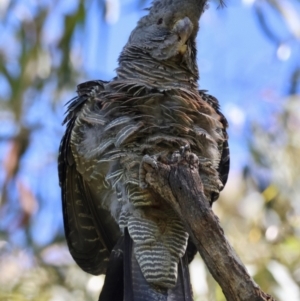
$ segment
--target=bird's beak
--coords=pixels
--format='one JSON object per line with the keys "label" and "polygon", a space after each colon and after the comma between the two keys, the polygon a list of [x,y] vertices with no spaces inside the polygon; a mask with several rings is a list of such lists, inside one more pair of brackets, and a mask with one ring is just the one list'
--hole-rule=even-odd
{"label": "bird's beak", "polygon": [[179,43],[178,44],[178,52],[183,55],[185,52],[187,48],[186,42],[187,42],[193,31],[194,26],[193,25],[191,21],[188,17],[184,17],[186,18],[181,19],[175,23],[174,27],[173,28],[173,32],[177,34]]}

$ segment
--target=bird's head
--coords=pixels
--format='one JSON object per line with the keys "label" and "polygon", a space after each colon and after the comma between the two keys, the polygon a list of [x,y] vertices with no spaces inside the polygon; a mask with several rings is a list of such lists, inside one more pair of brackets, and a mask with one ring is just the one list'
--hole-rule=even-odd
{"label": "bird's head", "polygon": [[141,18],[136,27],[131,34],[128,43],[139,47],[148,52],[154,59],[161,60],[166,60],[179,54],[184,54],[187,49],[187,44],[190,39],[195,39],[199,27],[198,22],[205,5],[207,1],[201,0],[156,0],[149,9],[149,13],[145,16]]}
{"label": "bird's head", "polygon": [[[148,14],[142,17],[133,31],[119,58],[119,67],[117,70],[118,76],[126,78],[132,77],[137,78],[142,82],[148,82],[151,77],[153,85],[161,85],[165,87],[168,80],[176,85],[196,85],[198,77],[198,70],[196,60],[196,51],[195,42],[199,26],[199,20],[209,0],[154,0],[151,7],[148,9]],[[224,0],[218,0],[221,4]],[[163,64],[164,68],[158,68]],[[164,77],[164,81],[160,78]]]}
{"label": "bird's head", "polygon": [[195,40],[199,26],[198,23],[201,15],[208,1],[206,0],[155,0],[152,5],[148,10],[148,14],[140,19],[136,27],[131,34],[127,46],[133,45],[148,53],[153,58],[159,60],[167,60],[178,55],[184,55],[188,49],[190,42]]}

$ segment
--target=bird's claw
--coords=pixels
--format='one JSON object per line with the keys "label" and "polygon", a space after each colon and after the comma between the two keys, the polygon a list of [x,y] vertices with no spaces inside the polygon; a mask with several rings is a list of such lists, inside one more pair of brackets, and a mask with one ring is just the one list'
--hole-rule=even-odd
{"label": "bird's claw", "polygon": [[191,152],[191,148],[189,144],[187,144],[185,145],[180,147],[179,151],[174,152],[171,159],[173,164],[174,163],[185,160],[187,164],[188,163],[190,167],[196,167],[198,168],[199,163],[199,159],[197,155]]}
{"label": "bird's claw", "polygon": [[180,154],[183,158],[184,156],[187,152],[191,152],[191,148],[189,144],[187,144],[185,145],[180,147]]}

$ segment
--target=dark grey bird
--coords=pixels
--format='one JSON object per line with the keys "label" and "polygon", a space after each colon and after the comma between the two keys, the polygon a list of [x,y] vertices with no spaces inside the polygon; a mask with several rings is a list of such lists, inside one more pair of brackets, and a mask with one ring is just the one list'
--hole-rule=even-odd
{"label": "dark grey bird", "polygon": [[227,121],[220,111],[218,100],[197,87],[198,73],[195,41],[199,26],[198,21],[207,3],[203,0],[156,0],[148,10],[148,14],[141,18],[120,55],[116,77],[109,82],[101,81],[89,81],[78,86],[78,96],[70,101],[65,121],[67,127],[60,146],[59,161],[59,176],[62,194],[63,213],[65,233],[70,253],[79,266],[86,272],[96,275],[106,273],[106,279],[99,301],[192,301],[192,296],[188,266],[196,251],[181,221],[170,207],[159,199],[141,180],[141,163],[145,155],[169,159],[182,147],[188,145],[199,158],[199,172],[208,202],[214,202],[227,181],[229,169],[229,153],[226,130]]}

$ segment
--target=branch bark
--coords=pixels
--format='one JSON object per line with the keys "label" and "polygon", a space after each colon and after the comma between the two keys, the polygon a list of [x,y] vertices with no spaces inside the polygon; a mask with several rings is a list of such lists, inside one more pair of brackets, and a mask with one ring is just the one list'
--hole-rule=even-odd
{"label": "branch bark", "polygon": [[219,223],[218,217],[214,214],[210,207],[209,203],[204,195],[201,179],[198,171],[199,165],[195,155],[191,153],[185,153],[184,158],[174,163],[166,163],[158,162],[148,157],[143,162],[143,167],[145,170],[145,181],[155,193],[157,193],[173,208],[184,223],[189,234],[193,240],[199,252],[213,277],[220,285],[227,300],[232,301],[276,301],[273,297],[263,292],[248,273],[245,267],[224,235],[224,232]]}

